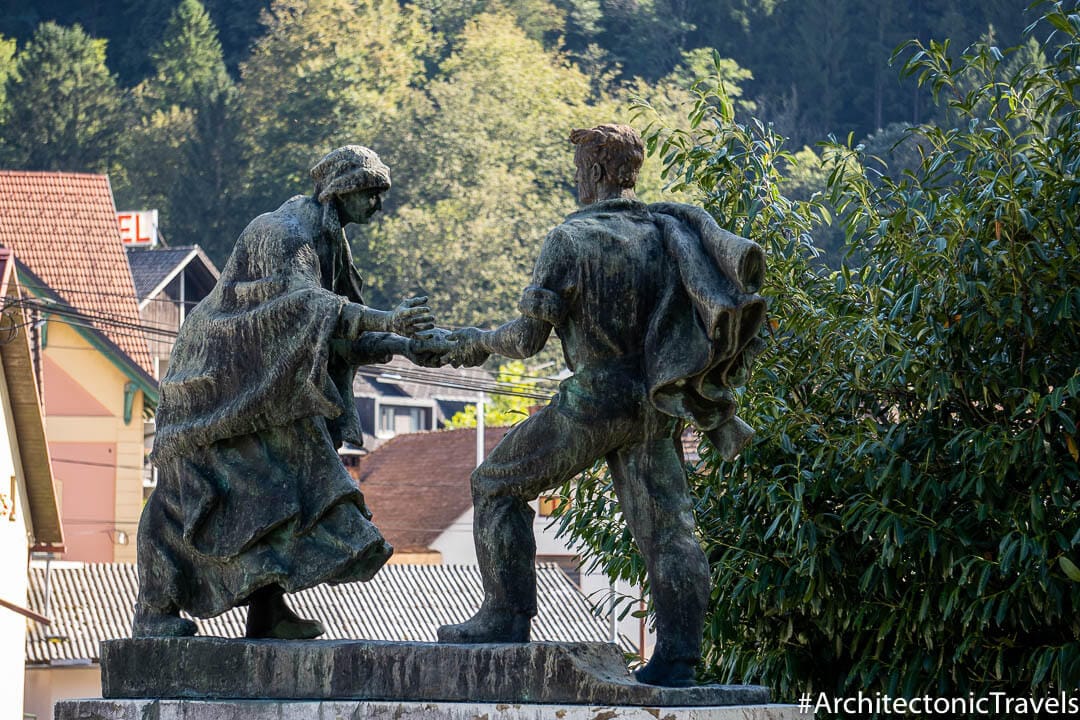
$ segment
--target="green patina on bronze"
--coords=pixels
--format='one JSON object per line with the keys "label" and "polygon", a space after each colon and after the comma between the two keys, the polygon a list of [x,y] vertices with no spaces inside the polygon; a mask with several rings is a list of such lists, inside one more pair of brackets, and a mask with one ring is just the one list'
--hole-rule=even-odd
{"label": "green patina on bronze", "polygon": [[194,624],[179,617],[179,609],[206,618],[249,603],[248,636],[313,637],[323,632],[319,622],[297,618],[285,604],[282,595],[324,583],[369,579],[393,552],[370,520],[361,494],[335,452],[342,442],[362,443],[351,385],[356,365],[404,354],[417,362],[432,363],[444,343],[402,337],[430,331],[434,322],[421,297],[408,300],[389,313],[364,306],[360,281],[341,224],[366,221],[379,209],[381,193],[389,187],[389,171],[367,147],[347,146],[329,154],[312,169],[317,197],[296,197],[252,221],[240,236],[213,292],[192,311],[179,334],[162,387],[152,459],[159,471],[158,485],[146,504],[139,533],[140,590],[133,630],[135,636],[194,634]]}
{"label": "green patina on bronze", "polygon": [[573,132],[579,199],[585,206],[548,234],[518,307],[522,316],[490,332],[467,327],[450,336],[458,343],[448,358],[456,364],[478,364],[491,352],[522,359],[540,351],[553,329],[561,339],[567,365],[573,371],[551,403],[512,429],[473,474],[474,538],[484,584],[484,602],[472,619],[439,629],[440,641],[455,643],[528,641],[531,619],[536,613],[535,545],[529,501],[575,477],[602,457],[608,463],[624,517],[645,560],[656,615],[657,645],[649,664],[636,674],[641,682],[672,686],[692,684],[700,649],[709,584],[708,563],[694,535],[694,518],[678,441],[687,422],[708,433],[721,451],[733,456],[750,437],[750,429],[736,417],[732,388],[743,383],[762,342],[757,337],[766,306],[758,294],[765,268],[763,252],[755,243],[722,230],[701,208],[670,203],[645,205],[632,192],[643,157],[642,140],[631,127],[609,125]]}

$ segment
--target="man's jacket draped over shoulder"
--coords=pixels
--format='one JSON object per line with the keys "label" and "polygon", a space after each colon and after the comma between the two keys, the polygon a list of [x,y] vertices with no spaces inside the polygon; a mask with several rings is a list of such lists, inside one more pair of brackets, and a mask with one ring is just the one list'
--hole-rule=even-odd
{"label": "man's jacket draped over shoulder", "polygon": [[349,301],[360,302],[361,281],[333,210],[305,197],[295,197],[273,212],[256,217],[243,231],[215,289],[189,315],[177,338],[166,377],[162,380],[154,458],[157,464],[221,440],[253,433],[315,415],[326,418],[335,440],[359,441],[360,434],[351,389],[353,369],[329,350],[342,307]]}
{"label": "man's jacket draped over shoulder", "polygon": [[669,202],[647,206],[633,199],[617,198],[594,203],[573,214],[548,234],[536,264],[531,285],[524,292],[518,307],[523,315],[552,323],[561,339],[567,363],[575,375],[561,387],[560,408],[585,418],[623,410],[632,395],[642,395],[659,412],[690,422],[706,432],[725,456],[733,455],[752,434],[748,427],[734,416],[735,404],[731,389],[745,383],[750,363],[762,345],[757,335],[765,314],[765,302],[758,294],[765,270],[764,254],[757,244],[721,229],[703,209]]}
{"label": "man's jacket draped over shoulder", "polygon": [[762,346],[757,335],[765,316],[765,301],[756,294],[764,280],[765,256],[759,245],[722,229],[705,210],[687,204],[659,203],[648,206],[660,231],[664,250],[676,269],[650,321],[645,350],[645,380],[650,402],[658,409],[670,415],[686,419],[708,434],[721,451],[731,456],[748,437],[748,430],[734,414],[735,406],[730,389],[745,384],[751,362]]}

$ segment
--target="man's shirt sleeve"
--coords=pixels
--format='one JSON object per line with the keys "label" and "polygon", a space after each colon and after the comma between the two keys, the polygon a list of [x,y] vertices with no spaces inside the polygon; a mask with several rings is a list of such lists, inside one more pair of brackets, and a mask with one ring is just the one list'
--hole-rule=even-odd
{"label": "man's shirt sleeve", "polygon": [[518,307],[520,313],[524,316],[540,320],[554,326],[558,326],[566,314],[576,288],[572,236],[559,227],[551,231],[545,240],[535,266],[531,283],[523,292]]}

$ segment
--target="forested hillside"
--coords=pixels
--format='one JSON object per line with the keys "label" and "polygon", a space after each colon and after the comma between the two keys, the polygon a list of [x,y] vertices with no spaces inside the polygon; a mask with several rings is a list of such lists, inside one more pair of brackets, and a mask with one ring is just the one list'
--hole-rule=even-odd
{"label": "forested hillside", "polygon": [[[433,294],[442,317],[453,323],[487,322],[509,312],[543,233],[573,206],[566,135],[571,126],[629,119],[632,98],[645,97],[669,122],[684,116],[694,79],[713,70],[713,50],[723,59],[718,68],[738,109],[771,123],[793,153],[833,135],[866,138],[871,149],[887,156],[903,125],[938,119],[926,93],[888,63],[893,49],[908,39],[950,39],[957,52],[980,37],[1004,46],[1018,42],[1031,14],[1021,2],[858,0],[356,0],[44,0],[32,2],[0,2],[0,164],[9,168],[80,170],[109,173],[120,206],[160,209],[163,234],[171,244],[200,243],[220,262],[249,218],[308,188],[306,170],[323,152],[348,141],[368,144],[386,159],[395,174],[385,216],[355,239],[358,260],[379,303],[416,290]],[[824,184],[807,149],[805,170],[790,179],[792,195],[807,194]],[[643,195],[655,197],[663,184],[654,168],[642,179]]]}

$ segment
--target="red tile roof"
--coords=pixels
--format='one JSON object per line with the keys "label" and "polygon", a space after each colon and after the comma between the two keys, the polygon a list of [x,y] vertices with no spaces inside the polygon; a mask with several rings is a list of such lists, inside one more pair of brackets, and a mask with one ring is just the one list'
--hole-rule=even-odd
{"label": "red tile roof", "polygon": [[[120,238],[113,197],[107,176],[75,173],[0,171],[0,245],[13,249],[19,261],[37,278],[28,278],[24,285],[31,295],[52,292],[82,315],[97,318],[89,321],[99,333],[116,346],[140,369],[149,375],[153,369],[145,336],[138,328],[140,323],[131,274]],[[34,287],[39,280],[46,288]]]}
{"label": "red tile roof", "polygon": [[[472,428],[397,435],[360,460],[358,471],[360,486],[375,523],[397,552],[427,552],[434,541],[471,507],[470,475],[476,464],[476,430]],[[510,428],[487,428],[485,435],[486,449],[489,453]]]}

